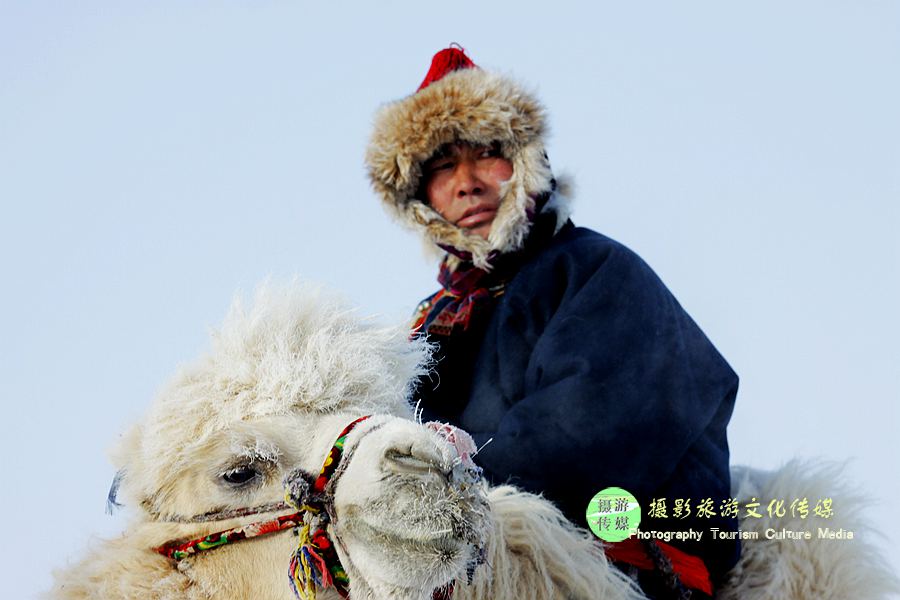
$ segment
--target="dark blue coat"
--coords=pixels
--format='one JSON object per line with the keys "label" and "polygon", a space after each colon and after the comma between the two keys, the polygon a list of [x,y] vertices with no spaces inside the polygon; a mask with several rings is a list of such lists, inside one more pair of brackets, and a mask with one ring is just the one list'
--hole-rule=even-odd
{"label": "dark blue coat", "polygon": [[493,483],[510,482],[553,500],[573,522],[586,527],[585,511],[590,498],[603,488],[617,485],[635,494],[645,514],[641,529],[682,530],[691,527],[705,530],[703,543],[674,544],[705,559],[713,575],[721,574],[737,560],[738,543],[710,539],[709,528],[736,529],[733,519],[647,520],[650,499],[666,497],[670,512],[675,498],[691,498],[692,516],[700,499],[713,498],[717,512],[721,501],[730,497],[729,454],[726,433],[739,381],[735,373],[648,265],[630,249],[598,233],[569,225],[522,261],[491,308],[462,336],[429,338],[439,344],[436,373],[419,384],[418,393],[425,419],[448,421],[470,432],[479,446],[491,440],[475,458]]}

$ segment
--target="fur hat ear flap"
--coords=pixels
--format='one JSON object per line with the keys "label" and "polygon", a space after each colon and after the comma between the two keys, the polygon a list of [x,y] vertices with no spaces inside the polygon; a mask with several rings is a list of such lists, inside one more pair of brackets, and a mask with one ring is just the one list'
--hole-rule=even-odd
{"label": "fur hat ear flap", "polygon": [[452,247],[471,253],[473,262],[480,268],[490,268],[487,262],[487,258],[491,251],[490,242],[478,236],[470,234],[465,230],[449,222],[432,208],[420,201],[410,203],[407,207],[407,214],[424,229],[426,235],[434,244]]}
{"label": "fur hat ear flap", "polygon": [[[544,108],[531,92],[513,80],[479,69],[459,47],[440,50],[433,58],[431,68],[416,93],[385,106],[377,114],[366,156],[369,177],[376,192],[390,212],[440,246],[453,248],[461,255],[471,255],[474,264],[486,269],[490,255],[520,249],[530,230],[536,198],[553,192],[553,176],[544,150],[545,120]],[[501,191],[501,202],[486,240],[452,224],[421,200],[422,165],[444,145],[456,141],[480,146],[498,144],[504,157],[513,165],[513,176]]]}

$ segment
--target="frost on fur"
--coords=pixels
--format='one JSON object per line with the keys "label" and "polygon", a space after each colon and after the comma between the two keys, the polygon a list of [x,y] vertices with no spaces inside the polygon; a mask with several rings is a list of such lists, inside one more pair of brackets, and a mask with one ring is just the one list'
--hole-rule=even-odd
{"label": "frost on fur", "polygon": [[[406,328],[378,326],[373,320],[362,318],[335,296],[316,287],[295,283],[282,286],[267,284],[259,287],[249,308],[240,296],[236,297],[221,327],[213,331],[211,351],[181,369],[159,394],[134,439],[123,443],[132,460],[138,458],[140,470],[130,469],[131,489],[143,487],[141,502],[150,499],[158,511],[168,510],[162,505],[196,452],[212,443],[225,444],[225,438],[237,435],[234,424],[298,412],[333,413],[352,407],[364,412],[380,412],[409,417],[409,398],[414,380],[428,367],[430,349],[423,340],[408,341]],[[189,423],[194,435],[184,436],[185,423]],[[228,443],[244,443],[233,439]]]}
{"label": "frost on fur", "polygon": [[[550,502],[507,485],[491,489],[462,476],[459,450],[433,429],[417,421],[408,400],[412,383],[428,366],[431,351],[422,340],[409,341],[406,327],[382,327],[360,316],[324,291],[294,282],[286,286],[262,285],[249,307],[236,300],[222,326],[213,333],[210,352],[182,368],[161,391],[143,420],[123,437],[113,458],[121,474],[121,496],[132,517],[123,536],[94,545],[77,563],[57,573],[51,598],[210,600],[240,598],[293,599],[285,573],[297,539],[286,531],[200,553],[177,563],[152,550],[169,541],[198,539],[219,531],[260,520],[260,516],[234,517],[233,509],[273,505],[284,499],[283,480],[292,473],[317,474],[338,433],[359,416],[372,414],[346,437],[341,479],[333,489],[334,517],[328,528],[351,582],[352,599],[428,600],[434,589],[455,582],[454,598],[464,600],[533,598],[608,599],[641,598],[637,589],[607,561],[599,543],[586,530],[575,527]],[[857,544],[745,544],[745,553],[719,598],[880,598],[893,586],[893,579],[862,539]],[[792,463],[774,474],[748,472],[740,493],[771,497],[826,492],[838,501],[837,473]],[[844,494],[842,515],[859,514]],[[835,525],[863,530],[861,523],[836,520]],[[211,521],[193,518],[210,513],[225,515]],[[321,600],[337,599],[333,590],[323,590]],[[245,475],[238,482],[227,476],[237,471]],[[764,521],[743,526],[767,527]]]}

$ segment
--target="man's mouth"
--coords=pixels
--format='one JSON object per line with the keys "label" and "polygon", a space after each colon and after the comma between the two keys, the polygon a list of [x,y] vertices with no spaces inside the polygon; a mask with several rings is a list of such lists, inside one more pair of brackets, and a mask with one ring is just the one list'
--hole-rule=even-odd
{"label": "man's mouth", "polygon": [[490,205],[480,205],[468,209],[456,223],[456,225],[465,228],[473,228],[483,224],[492,220],[496,214],[497,208]]}

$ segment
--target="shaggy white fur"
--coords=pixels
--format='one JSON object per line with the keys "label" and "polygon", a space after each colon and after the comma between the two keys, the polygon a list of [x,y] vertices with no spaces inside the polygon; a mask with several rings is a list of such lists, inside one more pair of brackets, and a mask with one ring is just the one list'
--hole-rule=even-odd
{"label": "shaggy white fur", "polygon": [[[867,523],[865,517],[867,505],[865,498],[848,490],[841,465],[793,460],[774,472],[764,472],[744,467],[733,469],[733,494],[743,505],[754,498],[758,500],[809,498],[815,505],[816,499],[833,498],[835,517],[828,519],[814,517],[812,504],[805,519],[798,514],[792,515],[787,505],[785,515],[769,517],[764,505],[760,511],[762,518],[742,518],[740,526],[742,530],[759,532],[759,539],[744,541],[740,561],[731,571],[727,582],[717,595],[720,600],[758,600],[787,598],[801,600],[860,598],[882,598],[900,592],[897,580],[871,542],[876,533]],[[766,539],[766,530],[811,531],[812,540],[780,539]],[[818,529],[827,527],[834,531],[842,529],[854,532],[854,539],[818,539]]]}
{"label": "shaggy white fur", "polygon": [[[353,598],[429,599],[433,588],[455,580],[461,598],[518,598],[533,588],[538,597],[592,598],[600,591],[612,598],[639,597],[586,534],[570,526],[553,506],[533,496],[508,489],[491,492],[456,481],[452,474],[456,451],[442,437],[413,421],[408,388],[429,361],[429,348],[421,341],[408,341],[405,327],[384,328],[355,314],[331,296],[296,283],[285,286],[263,285],[249,310],[238,300],[213,338],[211,352],[185,367],[164,387],[142,422],[130,431],[113,455],[123,474],[120,493],[135,514],[124,536],[92,548],[79,562],[57,573],[53,598],[276,598],[292,598],[285,571],[296,538],[285,532],[208,551],[175,563],[152,550],[172,539],[194,539],[260,518],[253,517],[201,523],[171,522],[216,510],[268,504],[283,498],[282,479],[296,468],[315,474],[342,427],[362,414],[379,413],[359,426],[346,438],[347,465],[335,494],[335,520],[329,528],[350,578]],[[465,586],[466,570],[483,544],[490,564],[478,567],[472,587]],[[238,468],[253,470],[253,478],[245,485],[230,485],[224,476]],[[553,539],[551,544],[535,543],[541,538]]]}
{"label": "shaggy white fur", "polygon": [[413,381],[427,366],[428,346],[422,340],[407,341],[408,333],[403,327],[381,327],[350,310],[339,299],[315,286],[304,286],[296,282],[286,286],[262,285],[249,311],[237,297],[220,330],[213,332],[211,352],[181,369],[162,390],[141,425],[128,434],[113,459],[128,466],[123,490],[131,504],[140,504],[157,514],[170,515],[200,512],[203,499],[176,496],[180,479],[192,470],[197,455],[212,445],[238,446],[270,462],[278,457],[276,449],[260,449],[252,428],[253,420],[298,412],[321,413],[342,411],[350,407],[362,413],[379,412],[409,417],[411,413],[407,401]]}
{"label": "shaggy white fur", "polygon": [[461,586],[454,598],[461,600],[491,598],[501,589],[503,598],[528,598],[536,600],[552,600],[557,598],[619,600],[645,597],[619,569],[609,568],[602,546],[592,534],[571,524],[553,505],[542,498],[510,486],[499,486],[488,493],[494,524],[488,547],[488,568],[477,574],[471,586]]}
{"label": "shaggy white fur", "polygon": [[[90,548],[79,562],[57,573],[52,598],[212,600],[234,598],[288,600],[293,597],[285,574],[295,538],[286,531],[204,552],[176,563],[152,550],[172,539],[193,539],[259,519],[251,517],[211,522],[171,522],[211,511],[277,502],[283,496],[282,479],[297,468],[315,474],[340,430],[361,414],[378,413],[346,436],[346,467],[334,493],[335,518],[329,529],[350,579],[353,599],[427,600],[433,588],[455,579],[458,600],[535,598],[606,599],[641,598],[628,579],[609,565],[599,543],[584,530],[575,527],[547,500],[507,486],[489,490],[455,478],[456,449],[439,435],[414,421],[407,400],[411,383],[429,361],[429,350],[422,341],[409,341],[404,327],[384,328],[363,319],[330,296],[295,282],[286,286],[262,286],[249,310],[237,301],[220,330],[214,333],[211,352],[185,368],[163,389],[141,424],[131,430],[115,454],[116,465],[125,471],[121,491],[134,513],[125,535]],[[894,579],[865,542],[859,508],[833,487],[838,473],[792,464],[773,475],[751,472],[740,480],[742,497],[834,496],[836,511],[833,527],[851,528],[861,534],[853,541],[745,543],[745,553],[720,598],[879,598],[892,588]],[[482,545],[488,561],[476,569],[470,585],[465,574]],[[252,474],[246,482],[234,483],[227,477],[237,469]],[[762,528],[776,524],[754,519],[743,527]],[[328,589],[321,600],[338,597]],[[777,526],[793,526],[780,518]]]}

